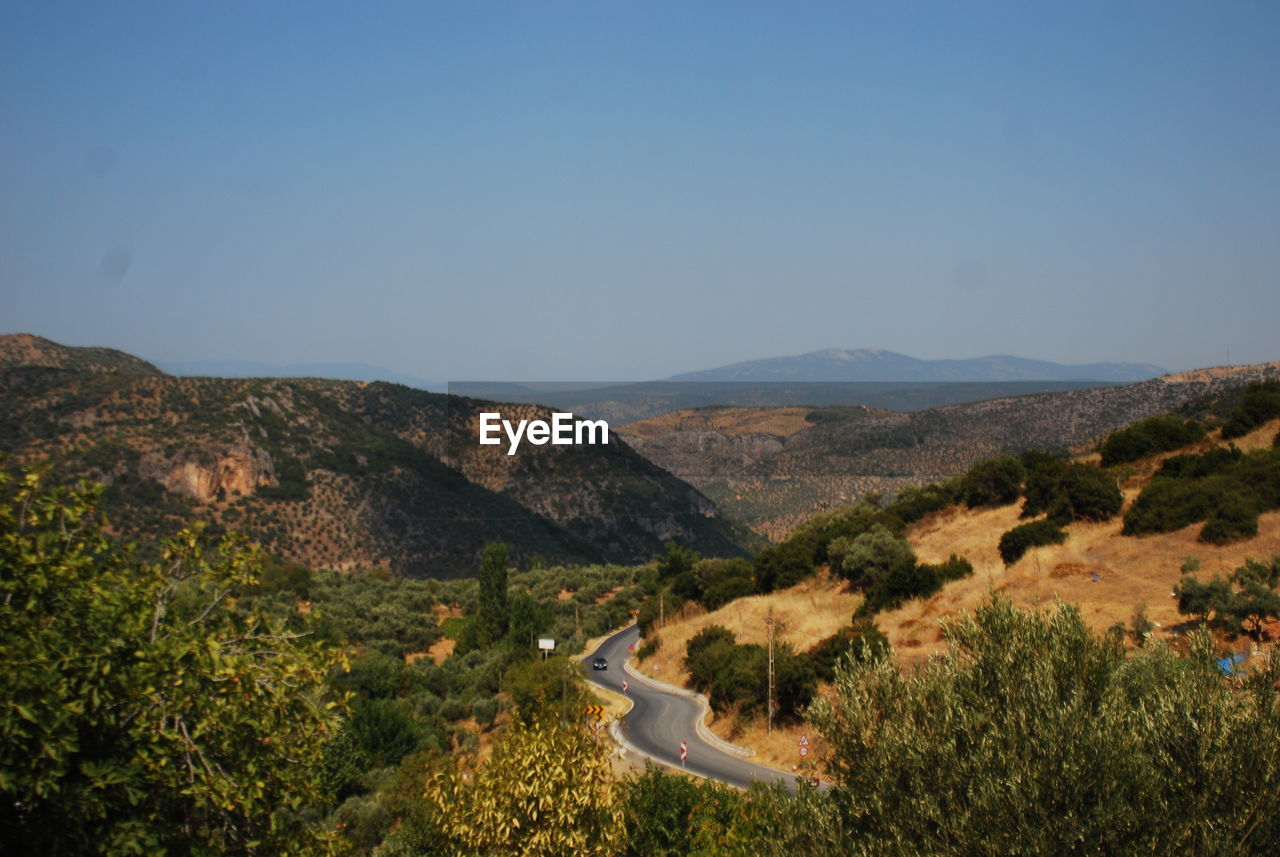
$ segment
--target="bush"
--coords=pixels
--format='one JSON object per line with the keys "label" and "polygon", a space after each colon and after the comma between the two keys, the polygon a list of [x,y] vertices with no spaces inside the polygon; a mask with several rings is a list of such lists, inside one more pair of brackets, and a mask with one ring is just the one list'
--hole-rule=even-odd
{"label": "bush", "polygon": [[1201,521],[1214,521],[1201,532],[1201,540],[1219,543],[1256,534],[1258,512],[1280,507],[1280,454],[1273,450],[1260,450],[1245,454],[1235,450],[1213,450],[1201,456],[1179,456],[1168,460],[1125,514],[1123,533],[1130,535],[1173,531]]}
{"label": "bush", "polygon": [[1204,425],[1194,420],[1184,420],[1175,416],[1156,416],[1112,433],[1100,446],[1103,467],[1107,467],[1130,462],[1155,454],[1172,450],[1198,441],[1204,437],[1207,431]]}
{"label": "bush", "polygon": [[850,539],[862,534],[878,525],[899,536],[906,525],[901,518],[871,502],[862,501],[857,503],[821,514],[796,529],[790,538],[800,541],[809,547],[811,552],[811,564],[816,565],[830,561],[830,544],[843,538]]}
{"label": "bush", "polygon": [[822,681],[832,681],[835,676],[835,666],[846,656],[858,661],[875,660],[886,656],[891,652],[889,640],[870,619],[855,617],[853,624],[846,626],[834,635],[819,642],[809,653],[813,661],[816,675]]}
{"label": "bush", "polygon": [[1011,456],[998,456],[979,463],[964,476],[961,482],[960,491],[963,501],[971,508],[983,506],[998,506],[1015,502],[1020,497],[1026,470],[1018,459]]}
{"label": "bush", "polygon": [[894,501],[887,507],[886,511],[896,516],[906,523],[915,522],[934,512],[939,511],[957,502],[957,493],[954,487],[948,483],[931,485],[920,488],[909,486],[902,489]]}
{"label": "bush", "polygon": [[693,601],[701,601],[703,597],[703,581],[694,571],[690,570],[677,575],[672,581],[671,588],[672,592],[684,600]]}
{"label": "bush", "polygon": [[866,589],[875,581],[912,568],[915,564],[915,555],[906,540],[896,536],[880,525],[875,525],[872,529],[854,539],[844,556],[840,572],[854,586]]}
{"label": "bush", "polygon": [[661,637],[654,635],[645,640],[641,646],[635,651],[635,657],[638,662],[643,661],[652,656],[658,651],[661,645]]}
{"label": "bush", "polygon": [[955,554],[951,554],[948,560],[941,564],[922,566],[931,570],[942,584],[952,581],[962,579],[973,574],[973,566],[968,560]]}
{"label": "bush", "polygon": [[812,575],[814,568],[814,550],[813,543],[806,539],[792,537],[780,544],[762,549],[756,558],[754,566],[755,589],[762,594],[791,586]]}
{"label": "bush", "polygon": [[1241,788],[1241,784],[1280,782],[1280,716],[1273,687],[1278,667],[1264,667],[1245,693],[1223,680],[1214,663],[1216,645],[1206,633],[1190,635],[1191,658],[1180,659],[1165,646],[1153,645],[1128,656],[1119,641],[1092,635],[1077,609],[1064,605],[1046,613],[1015,609],[1007,599],[994,599],[973,616],[944,626],[948,653],[908,671],[891,662],[852,665],[837,676],[834,698],[816,700],[809,714],[831,746],[830,767],[837,781],[831,792],[840,828],[828,833],[828,853],[957,857],[977,854],[1074,855],[1269,855],[1280,838],[1280,790]]}
{"label": "bush", "polygon": [[708,610],[715,610],[734,599],[755,593],[755,583],[752,564],[743,558],[717,559],[702,560],[696,565],[693,572],[702,584],[699,599]]}
{"label": "bush", "polygon": [[968,561],[953,554],[948,561],[936,565],[909,563],[902,563],[875,575],[865,590],[865,599],[854,616],[871,616],[878,612],[894,609],[911,599],[926,597],[939,591],[946,582],[962,578],[972,574],[972,566]]}
{"label": "bush", "polygon": [[1025,489],[1026,500],[1021,517],[1028,518],[1043,514],[1056,521],[1087,520],[1100,521],[1109,519],[1122,509],[1123,498],[1114,478],[1109,474],[1095,467],[1053,459],[1036,462],[1028,471]]}
{"label": "bush", "polygon": [[1227,439],[1243,436],[1268,421],[1280,416],[1280,380],[1269,379],[1251,383],[1246,386],[1243,399],[1236,407],[1223,427],[1222,438]]}
{"label": "bush", "polygon": [[637,622],[641,635],[647,637],[655,625],[663,614],[671,615],[683,608],[684,601],[669,591],[648,597],[640,607],[637,614]]}
{"label": "bush", "polygon": [[708,584],[703,594],[702,602],[708,610],[713,611],[738,598],[749,596],[755,593],[755,581],[750,577],[721,577]]}
{"label": "bush", "polygon": [[[740,714],[748,717],[764,710],[767,693],[767,652],[764,646],[751,644],[726,647],[724,659],[712,678],[708,691],[711,707],[716,711],[722,713],[734,707],[738,708]],[[719,649],[720,643],[703,655]]]}
{"label": "bush", "polygon": [[1165,478],[1188,479],[1200,479],[1230,470],[1242,460],[1244,454],[1237,448],[1232,446],[1228,448],[1214,448],[1202,454],[1188,454],[1173,456],[1165,460],[1157,472],[1158,476]]}
{"label": "bush", "polygon": [[1104,521],[1109,519],[1119,512],[1123,504],[1123,498],[1115,479],[1099,469],[1082,464],[1069,464],[1064,472],[1062,482],[1062,502],[1047,511],[1054,517],[1064,516],[1072,520]]}
{"label": "bush", "polygon": [[396,764],[407,755],[417,750],[421,744],[422,736],[420,725],[403,700],[372,699],[359,702],[353,708],[349,726],[350,733],[363,755],[376,767],[388,767]]}
{"label": "bush", "polygon": [[1066,540],[1066,534],[1055,522],[1048,520],[1039,520],[1020,525],[1007,532],[1001,537],[998,548],[1002,559],[1006,565],[1014,565],[1031,547],[1059,544]]}
{"label": "bush", "polygon": [[942,585],[934,566],[911,564],[894,569],[873,579],[866,590],[864,601],[859,607],[856,615],[869,616],[882,611],[894,609],[912,598],[929,596],[938,591]]}
{"label": "bush", "polygon": [[1199,541],[1221,545],[1258,535],[1258,505],[1249,497],[1236,494],[1230,494],[1223,497],[1218,505],[1210,515],[1199,536]]}
{"label": "bush", "polygon": [[675,578],[687,572],[691,572],[699,559],[698,555],[693,551],[681,548],[675,541],[667,541],[664,546],[666,553],[657,560],[659,579],[666,580]]}
{"label": "bush", "polygon": [[686,655],[683,660],[685,668],[690,672],[690,682],[695,689],[704,692],[708,691],[719,674],[726,668],[735,646],[735,638],[732,632],[722,626],[712,625],[698,632],[686,645]]}
{"label": "bush", "polygon": [[795,652],[789,644],[783,643],[775,646],[775,699],[778,717],[785,719],[797,718],[813,697],[817,687],[817,670],[813,659],[807,654]]}
{"label": "bush", "polygon": [[758,801],[764,793],[754,790],[747,794],[714,781],[679,775],[646,763],[644,774],[625,781],[625,794],[618,800],[624,811],[623,827],[626,831],[619,857],[685,857],[689,855],[721,855],[753,854],[758,851],[759,835],[754,837],[740,828],[757,824],[755,818],[761,814],[755,807],[746,805],[753,797]]}
{"label": "bush", "polygon": [[626,798],[622,803],[626,831],[626,853],[640,856],[683,857],[693,851],[695,831],[694,824],[695,813],[703,801],[703,784],[693,778],[669,774],[647,762],[644,774],[628,781],[626,785]]}
{"label": "bush", "polygon": [[498,702],[496,698],[489,697],[475,700],[471,706],[471,716],[478,724],[484,727],[489,727],[493,725],[498,711]]}
{"label": "bush", "polygon": [[1153,478],[1125,514],[1122,532],[1126,535],[1139,535],[1148,533],[1171,532],[1207,519],[1219,505],[1228,485],[1221,479],[1190,480]]}

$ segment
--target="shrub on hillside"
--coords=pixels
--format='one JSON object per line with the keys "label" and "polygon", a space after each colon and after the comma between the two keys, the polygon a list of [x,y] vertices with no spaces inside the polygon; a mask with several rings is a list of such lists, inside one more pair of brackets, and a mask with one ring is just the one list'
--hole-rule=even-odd
{"label": "shrub on hillside", "polygon": [[935,567],[912,562],[891,569],[872,578],[870,584],[866,587],[864,601],[859,607],[856,615],[869,616],[879,612],[894,609],[912,598],[926,597],[938,591],[942,584]]}
{"label": "shrub on hillside", "polygon": [[1165,478],[1190,479],[1200,479],[1230,470],[1242,460],[1243,452],[1234,446],[1224,448],[1215,448],[1200,454],[1186,454],[1173,456],[1165,460],[1157,472],[1158,476]]}
{"label": "shrub on hillside", "polygon": [[669,591],[665,591],[646,599],[639,608],[637,614],[637,623],[641,636],[647,637],[651,632],[663,614],[672,615],[684,607],[684,601]]}
{"label": "shrub on hillside", "polygon": [[1184,420],[1178,416],[1153,416],[1113,433],[1100,445],[1103,466],[1108,467],[1137,460],[1155,454],[1172,450],[1198,441],[1204,437],[1208,429],[1196,420]]}
{"label": "shrub on hillside", "polygon": [[894,535],[880,525],[876,525],[871,530],[856,537],[847,549],[839,572],[856,587],[867,588],[874,581],[915,566],[915,555],[906,540]]}
{"label": "shrub on hillside", "polygon": [[[767,671],[767,650],[763,645],[747,644],[728,647],[724,658],[713,676],[707,693],[711,707],[716,711],[722,713],[736,707],[741,715],[749,717],[763,711],[768,693]],[[702,654],[717,650],[720,643]]]}
{"label": "shrub on hillside", "polygon": [[685,600],[692,601],[701,601],[703,596],[704,582],[694,571],[690,570],[681,573],[672,580],[671,589],[673,593]]}
{"label": "shrub on hillside", "polygon": [[973,566],[968,560],[953,553],[946,562],[922,566],[931,570],[942,584],[970,576],[973,572]]}
{"label": "shrub on hillside", "polygon": [[1001,536],[998,547],[1002,559],[1006,565],[1014,565],[1031,547],[1059,544],[1066,540],[1066,533],[1052,520],[1039,520],[1019,525]]}
{"label": "shrub on hillside", "polygon": [[1222,437],[1228,439],[1243,436],[1264,423],[1280,416],[1280,380],[1268,379],[1263,381],[1250,383],[1246,386],[1243,399],[1236,407],[1223,427]]}
{"label": "shrub on hillside", "polygon": [[842,628],[835,634],[819,642],[809,653],[813,661],[816,674],[821,681],[832,681],[835,676],[835,666],[847,655],[858,661],[874,660],[887,656],[891,650],[888,638],[879,630],[871,619],[855,616],[853,623]]}
{"label": "shrub on hillside", "polygon": [[1248,537],[1257,532],[1257,515],[1264,510],[1280,508],[1280,453],[1274,450],[1261,450],[1245,454],[1235,450],[1213,450],[1201,456],[1178,456],[1169,460],[1149,483],[1126,513],[1123,532],[1128,535],[1174,531],[1200,521],[1214,522],[1200,531],[1202,540],[1217,543]]}
{"label": "shrub on hillside", "polygon": [[690,681],[695,689],[706,693],[719,673],[723,671],[727,665],[736,642],[734,634],[723,626],[711,625],[698,632],[686,645],[686,654],[683,660],[685,668],[690,672]]}
{"label": "shrub on hillside", "polygon": [[1127,535],[1138,535],[1161,532],[1171,532],[1207,519],[1218,506],[1228,487],[1226,481],[1216,477],[1202,480],[1163,479],[1158,477],[1152,479],[1125,514],[1122,532]]}
{"label": "shrub on hillside", "polygon": [[708,559],[700,561],[695,567],[694,572],[702,582],[702,592],[699,599],[708,610],[714,610],[737,598],[755,594],[755,583],[752,564],[741,558],[730,559]]}
{"label": "shrub on hillside", "polygon": [[667,580],[678,577],[686,572],[692,571],[699,558],[695,552],[682,548],[674,541],[669,541],[664,544],[665,554],[658,557],[657,563],[659,578],[663,580]]}
{"label": "shrub on hillside", "polygon": [[979,463],[962,478],[960,485],[961,498],[969,507],[994,506],[1004,505],[1015,502],[1021,495],[1022,484],[1026,474],[1023,466],[1017,458],[1005,455],[991,458]]}
{"label": "shrub on hillside", "polygon": [[1119,512],[1123,504],[1123,498],[1114,478],[1106,472],[1088,465],[1049,459],[1028,468],[1022,517],[1027,518],[1045,514],[1051,519],[1062,522],[1074,520],[1107,520]]}
{"label": "shrub on hillside", "polygon": [[885,511],[896,516],[906,523],[912,523],[957,502],[959,498],[958,484],[954,481],[930,485],[923,487],[908,486],[902,489]]}
{"label": "shrub on hillside", "polygon": [[812,575],[814,570],[813,547],[807,540],[793,537],[782,543],[764,548],[756,557],[754,568],[755,589],[761,593],[768,593],[777,589],[789,587]]}
{"label": "shrub on hillside", "polygon": [[707,610],[713,611],[736,599],[749,596],[755,594],[755,581],[750,577],[720,577],[708,584],[703,594],[702,601]]}
{"label": "shrub on hillside", "polygon": [[947,582],[971,575],[973,570],[972,565],[965,559],[952,554],[946,562],[938,564],[903,563],[876,574],[866,588],[864,601],[860,606],[856,615],[869,616],[882,611],[894,609],[911,599],[927,597],[939,591]]}
{"label": "shrub on hillside", "polygon": [[661,638],[655,634],[644,641],[635,652],[635,657],[638,662],[642,662],[655,654],[661,646]]}
{"label": "shrub on hillside", "polygon": [[1228,494],[1223,497],[1206,522],[1199,536],[1200,541],[1220,545],[1256,536],[1258,532],[1258,505],[1250,498],[1235,494]]}

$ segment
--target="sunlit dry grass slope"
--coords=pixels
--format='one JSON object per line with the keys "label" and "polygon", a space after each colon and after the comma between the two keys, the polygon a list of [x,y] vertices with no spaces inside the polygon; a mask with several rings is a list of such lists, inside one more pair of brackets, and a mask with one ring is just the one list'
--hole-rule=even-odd
{"label": "sunlit dry grass slope", "polygon": [[[1019,523],[1020,503],[996,508],[972,509],[953,506],[909,526],[906,535],[921,562],[942,562],[954,553],[970,559],[976,571],[971,577],[949,583],[933,597],[909,601],[903,607],[877,615],[876,623],[889,638],[901,663],[908,666],[944,651],[940,623],[964,611],[972,611],[997,591],[1025,607],[1045,607],[1060,601],[1078,605],[1087,624],[1100,633],[1118,622],[1128,623],[1138,607],[1145,606],[1147,617],[1158,624],[1156,636],[1173,639],[1187,629],[1185,618],[1178,615],[1172,591],[1189,556],[1199,561],[1201,578],[1228,574],[1248,558],[1268,559],[1280,552],[1280,510],[1260,515],[1258,536],[1220,547],[1198,541],[1200,523],[1175,532],[1139,537],[1121,535],[1122,520],[1069,524],[1064,544],[1031,549],[1021,560],[1006,568],[996,550],[1001,535]],[[665,680],[683,684],[689,678],[681,662],[688,639],[707,626],[720,625],[732,630],[740,643],[764,643],[767,638],[766,616],[773,615],[778,639],[804,651],[849,622],[861,599],[840,580],[824,572],[791,588],[768,595],[739,599],[710,614],[697,608],[669,618],[659,633],[661,644],[657,654],[643,663],[646,671]],[[757,749],[763,760],[789,768],[798,764],[796,742],[804,727],[790,727],[766,736],[761,725],[740,726],[727,717],[712,727],[721,734]],[[1119,469],[1126,505],[1134,500],[1165,457],[1225,445],[1216,430],[1200,443]],[[1232,443],[1246,451],[1270,447],[1280,428],[1280,420],[1274,420]],[[1236,643],[1242,648],[1250,644],[1242,635]]]}

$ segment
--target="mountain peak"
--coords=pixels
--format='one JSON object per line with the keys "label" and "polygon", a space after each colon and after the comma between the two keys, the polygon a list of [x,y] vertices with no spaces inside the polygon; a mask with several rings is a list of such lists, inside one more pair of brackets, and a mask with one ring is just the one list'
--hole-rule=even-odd
{"label": "mountain peak", "polygon": [[166,374],[153,364],[125,352],[105,347],[82,347],[66,346],[29,333],[0,334],[0,369],[32,367],[50,369],[60,369],[76,372],[111,372],[132,375],[145,375],[162,376]]}

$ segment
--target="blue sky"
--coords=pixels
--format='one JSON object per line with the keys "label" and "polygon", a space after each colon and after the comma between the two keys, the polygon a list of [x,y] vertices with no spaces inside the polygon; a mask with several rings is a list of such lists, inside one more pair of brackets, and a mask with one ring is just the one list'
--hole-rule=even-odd
{"label": "blue sky", "polygon": [[1176,369],[1280,359],[1280,5],[1264,2],[1056,3],[449,2],[445,3],[24,3],[0,1],[0,332],[28,331],[70,344],[115,346],[156,361],[232,358],[280,363],[362,361],[424,378],[617,379],[655,377],[743,360],[834,347],[878,346],[930,359],[1008,353],[1063,362],[1138,360]]}

